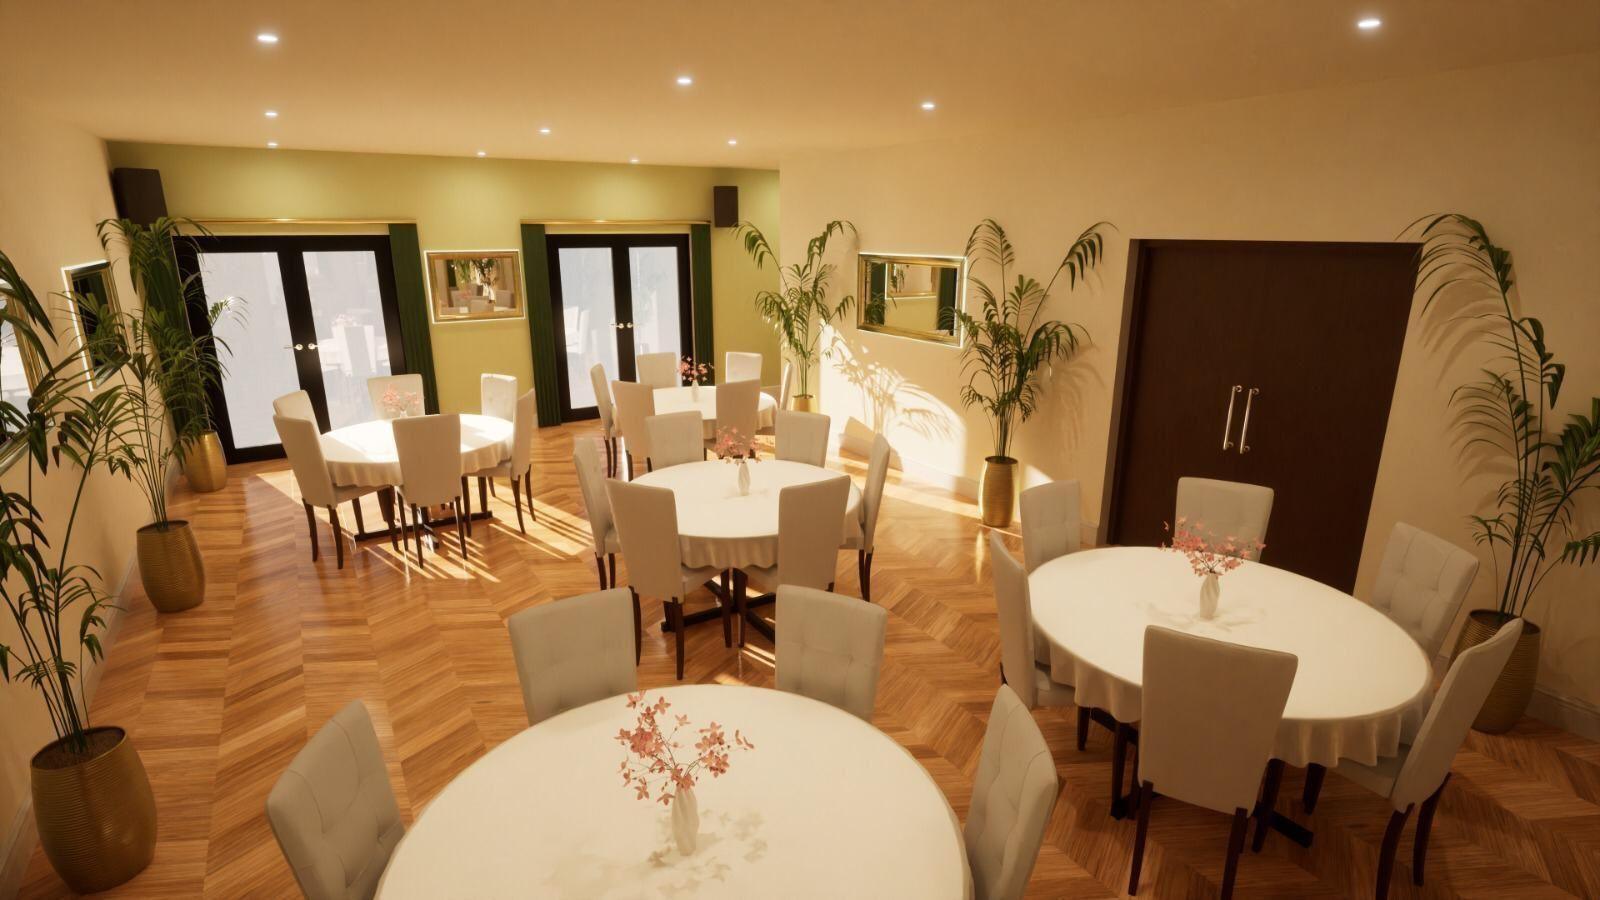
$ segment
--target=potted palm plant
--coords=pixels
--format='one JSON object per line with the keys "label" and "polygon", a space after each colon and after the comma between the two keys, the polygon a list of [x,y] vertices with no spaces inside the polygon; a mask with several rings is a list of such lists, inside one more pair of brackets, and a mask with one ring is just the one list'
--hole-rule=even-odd
{"label": "potted palm plant", "polygon": [[[981,409],[990,420],[994,453],[986,458],[979,497],[983,523],[992,527],[1009,527],[1015,499],[1016,459],[1009,455],[1017,426],[1028,419],[1035,410],[1041,371],[1057,360],[1071,358],[1088,335],[1081,325],[1053,320],[1040,321],[1044,306],[1059,278],[1066,273],[1071,291],[1103,257],[1102,221],[1091,226],[1076,238],[1046,285],[1019,273],[1010,289],[1006,287],[1014,261],[1014,249],[1002,226],[991,217],[980,222],[969,235],[965,251],[969,261],[969,282],[982,304],[977,317],[961,309],[948,310],[964,333],[962,404]],[[996,267],[998,292],[974,272],[979,263]]]}
{"label": "potted palm plant", "polygon": [[[0,677],[32,685],[46,706],[56,737],[31,757],[30,776],[35,817],[44,853],[69,887],[80,893],[103,891],[127,881],[150,864],[155,846],[156,814],[150,784],[138,754],[121,727],[91,724],[85,691],[86,665],[102,658],[101,634],[110,604],[95,570],[70,562],[75,525],[92,471],[111,460],[113,424],[122,386],[111,382],[92,392],[85,389],[87,375],[71,356],[51,365],[41,336],[54,338],[47,314],[5,255],[0,252],[0,319],[22,351],[41,363],[26,409],[10,399],[0,399],[0,432],[28,471],[21,490],[0,491],[0,599],[17,626],[14,644],[0,644]],[[46,521],[34,497],[40,481],[54,469],[54,477],[73,482],[65,518]]]}
{"label": "potted palm plant", "polygon": [[[1600,558],[1600,531],[1586,534],[1575,531],[1574,506],[1584,490],[1600,486],[1600,397],[1590,398],[1587,413],[1574,412],[1557,429],[1550,419],[1559,400],[1566,370],[1547,345],[1544,325],[1536,318],[1516,314],[1511,297],[1515,279],[1510,251],[1494,244],[1481,223],[1462,214],[1443,214],[1418,220],[1406,231],[1419,233],[1423,241],[1417,279],[1418,293],[1425,291],[1424,311],[1436,301],[1452,303],[1460,313],[1492,325],[1485,335],[1495,354],[1478,379],[1458,387],[1451,396],[1469,449],[1507,476],[1494,495],[1493,511],[1469,516],[1477,544],[1489,548],[1497,575],[1497,608],[1472,610],[1457,641],[1456,654],[1488,639],[1507,623],[1526,614],[1529,603],[1549,573],[1562,564],[1582,565]],[[1527,620],[1515,650],[1473,725],[1491,734],[1509,730],[1523,714],[1530,699],[1538,670],[1541,631]]]}
{"label": "potted palm plant", "polygon": [[[816,358],[821,327],[832,324],[852,306],[855,298],[847,295],[836,303],[828,300],[829,281],[836,267],[824,261],[829,240],[833,235],[855,234],[854,226],[846,221],[833,220],[827,223],[821,233],[809,241],[805,261],[779,267],[779,290],[758,292],[755,301],[757,310],[779,334],[783,347],[796,364],[798,381],[793,406],[800,411],[814,411],[816,404],[810,385],[811,371]],[[749,221],[737,223],[735,233],[743,238],[745,248],[760,269],[769,260],[776,264],[776,256],[762,232]]]}
{"label": "potted palm plant", "polygon": [[[126,256],[131,280],[146,310],[156,310],[174,325],[184,325],[189,294],[197,288],[197,275],[181,277],[173,250],[175,241],[185,240],[180,228],[189,227],[205,233],[202,227],[187,220],[162,217],[147,226],[125,219],[108,219],[99,224],[100,239],[109,256],[114,246]],[[184,374],[202,379],[195,390],[187,390],[167,401],[172,417],[173,437],[179,462],[190,487],[197,492],[214,492],[225,486],[227,478],[226,459],[214,422],[207,385],[220,377],[220,358],[214,354],[195,358],[196,365],[188,366]],[[195,338],[187,327],[170,328],[155,336],[164,342],[154,347],[157,358],[165,364],[177,356],[193,356]]]}

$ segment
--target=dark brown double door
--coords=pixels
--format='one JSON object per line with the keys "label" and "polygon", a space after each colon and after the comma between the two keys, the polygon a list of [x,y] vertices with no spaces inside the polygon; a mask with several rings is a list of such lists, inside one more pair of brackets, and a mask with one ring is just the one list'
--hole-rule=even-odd
{"label": "dark brown double door", "polygon": [[1176,481],[1186,475],[1262,484],[1276,491],[1263,560],[1348,592],[1354,584],[1411,305],[1417,246],[1409,244],[1185,241],[1135,241],[1131,249],[1130,296],[1119,410],[1114,424],[1111,485],[1105,510],[1106,538],[1112,544],[1153,545],[1165,540],[1164,526],[1174,515]]}

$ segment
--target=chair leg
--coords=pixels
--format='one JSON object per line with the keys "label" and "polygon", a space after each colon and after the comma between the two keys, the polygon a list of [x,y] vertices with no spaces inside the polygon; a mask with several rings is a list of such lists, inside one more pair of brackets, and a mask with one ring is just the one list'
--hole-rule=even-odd
{"label": "chair leg", "polygon": [[478,483],[478,489],[480,504],[480,510],[487,512],[489,509],[489,504],[488,500],[489,494],[493,492],[494,482],[494,478],[479,478]]}
{"label": "chair leg", "polygon": [[1413,807],[1409,806],[1403,811],[1394,811],[1388,824],[1380,850],[1375,891],[1375,900],[1387,900],[1395,857],[1404,826]]}
{"label": "chair leg", "polygon": [[[494,479],[492,478],[487,479],[487,490],[489,495],[494,497],[497,499],[498,496]],[[487,510],[487,501],[485,498],[483,506]]]}
{"label": "chair leg", "polygon": [[615,470],[614,447],[612,439],[608,437],[602,436],[602,440],[605,450],[605,468],[606,476],[610,478],[615,476]]}
{"label": "chair leg", "polygon": [[342,569],[344,561],[344,547],[342,530],[336,505],[330,505],[328,509],[333,536],[335,543],[337,568]]}
{"label": "chair leg", "polygon": [[680,601],[674,599],[667,602],[667,612],[675,635],[676,651],[676,678],[681,681],[684,675],[685,651],[685,642],[684,633],[685,629],[682,605]]}
{"label": "chair leg", "polygon": [[518,524],[519,532],[526,533],[523,521],[519,480],[514,474],[511,478],[511,487],[513,492],[514,502]]}
{"label": "chair leg", "polygon": [[464,509],[468,520],[465,527],[469,534],[471,530],[470,515],[470,503],[471,493],[467,476],[462,476],[460,480],[461,491],[459,500],[452,503],[452,507],[456,514],[458,525],[460,525]]}
{"label": "chair leg", "polygon": [[732,630],[732,612],[734,603],[731,591],[731,570],[724,570],[720,575],[720,583],[722,590],[722,596],[718,598],[721,607],[725,646],[733,647]]}
{"label": "chair leg", "polygon": [[1285,765],[1281,759],[1274,758],[1269,761],[1266,769],[1261,796],[1257,810],[1257,822],[1252,847],[1252,853],[1258,853],[1262,850],[1274,812],[1277,796],[1281,786]]}
{"label": "chair leg", "polygon": [[351,501],[356,525],[356,532],[360,534],[365,532],[365,528],[363,518],[361,497],[357,497]]}
{"label": "chair leg", "polygon": [[871,580],[874,551],[869,550],[863,552],[860,574],[860,582],[862,590],[862,598],[871,603]]}
{"label": "chair leg", "polygon": [[1111,814],[1113,818],[1122,818],[1125,813],[1122,790],[1123,786],[1129,729],[1120,722],[1115,729],[1112,759],[1112,795]]}
{"label": "chair leg", "polygon": [[636,665],[640,662],[642,655],[642,612],[640,600],[638,593],[630,588],[630,592],[632,600],[635,632]]}
{"label": "chair leg", "polygon": [[315,516],[313,507],[307,502],[303,502],[307,518],[313,563],[319,559],[319,544]]}
{"label": "chair leg", "polygon": [[738,645],[743,648],[746,644],[748,578],[742,571],[735,569],[732,574],[734,588],[735,612],[738,618]]}
{"label": "chair leg", "polygon": [[1220,898],[1226,900],[1232,897],[1239,859],[1245,840],[1249,817],[1245,809],[1239,808],[1235,810],[1231,828]]}
{"label": "chair leg", "polygon": [[1443,791],[1450,778],[1448,772],[1439,788],[1425,800],[1421,808],[1414,841],[1413,870],[1413,883],[1421,887],[1424,883],[1425,863],[1428,846],[1431,835],[1431,825]]}
{"label": "chair leg", "polygon": [[1149,782],[1144,782],[1140,788],[1140,800],[1128,891],[1129,895],[1136,895],[1142,868],[1142,862],[1145,851],[1151,806],[1154,794],[1153,785]]}
{"label": "chair leg", "polygon": [[425,527],[424,514],[417,505],[411,503],[412,524],[416,539],[415,544],[418,567],[425,567],[423,556],[423,535]]}
{"label": "chair leg", "polygon": [[532,494],[531,483],[531,467],[522,474],[521,481],[525,495],[530,520],[537,523],[537,516]]}
{"label": "chair leg", "polygon": [[468,548],[466,540],[467,534],[470,529],[470,517],[464,514],[464,508],[470,502],[465,496],[458,501],[454,501],[452,505],[456,515],[456,523],[463,566],[468,560]]}
{"label": "chair leg", "polygon": [[1091,709],[1087,707],[1079,707],[1077,711],[1077,721],[1076,738],[1077,748],[1080,752],[1085,750],[1091,719]]}
{"label": "chair leg", "polygon": [[616,574],[616,554],[607,554],[607,562],[608,574],[607,579],[609,587],[615,587],[617,583]]}
{"label": "chair leg", "polygon": [[608,588],[604,560],[598,553],[595,557],[597,568],[600,590],[605,590]]}
{"label": "chair leg", "polygon": [[1302,802],[1305,812],[1309,814],[1315,810],[1326,773],[1326,767],[1312,762],[1306,769],[1306,775],[1302,798]]}
{"label": "chair leg", "polygon": [[404,531],[403,525],[397,530],[395,520],[397,508],[403,521],[403,504],[396,502],[396,495],[392,488],[379,489],[377,494],[380,508],[380,512],[385,521],[390,533],[392,549],[398,551],[402,542]]}

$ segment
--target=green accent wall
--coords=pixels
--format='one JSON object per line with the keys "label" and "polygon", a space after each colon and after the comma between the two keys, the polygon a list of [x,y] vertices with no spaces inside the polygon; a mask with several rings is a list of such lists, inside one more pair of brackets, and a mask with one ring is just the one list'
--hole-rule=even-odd
{"label": "green accent wall", "polygon": [[439,412],[439,400],[430,329],[430,320],[417,225],[408,223],[389,224],[390,247],[407,371],[422,375],[426,410],[430,413]]}
{"label": "green accent wall", "polygon": [[694,351],[697,362],[710,362],[719,367],[722,361],[716,359],[713,326],[713,305],[710,226],[705,224],[690,225],[690,252],[691,288],[693,301]]}
{"label": "green accent wall", "polygon": [[527,305],[527,317],[533,361],[533,377],[536,394],[539,426],[559,425],[561,421],[558,374],[556,367],[558,356],[555,347],[545,224],[525,224],[521,226]]}

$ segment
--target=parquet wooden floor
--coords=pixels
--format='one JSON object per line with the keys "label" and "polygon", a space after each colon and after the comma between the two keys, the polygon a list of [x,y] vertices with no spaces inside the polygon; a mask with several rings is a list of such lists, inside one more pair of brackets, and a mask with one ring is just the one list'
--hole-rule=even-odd
{"label": "parquet wooden floor", "polygon": [[[297,893],[263,816],[263,801],[273,781],[312,732],[350,698],[365,698],[374,715],[406,821],[463,767],[526,725],[504,620],[522,608],[596,588],[587,525],[571,460],[572,440],[593,438],[592,425],[541,430],[535,458],[537,523],[519,535],[503,484],[493,526],[478,523],[467,567],[455,553],[430,557],[427,574],[407,573],[385,542],[366,542],[343,571],[335,569],[325,528],[321,562],[311,563],[304,519],[292,476],[281,462],[234,467],[226,490],[199,498],[180,487],[177,505],[196,527],[208,565],[207,602],[183,615],[157,616],[136,588],[94,706],[95,721],[128,727],[149,771],[158,801],[160,840],[152,867],[114,895],[128,897],[294,897]],[[964,819],[986,717],[997,683],[999,651],[984,532],[972,505],[945,492],[902,482],[892,472],[879,531],[873,598],[891,613],[875,723],[925,764]],[[1436,823],[1425,889],[1411,885],[1408,826],[1391,897],[1600,897],[1600,746],[1527,719],[1506,737],[1473,736],[1459,756]],[[1109,736],[1096,727],[1086,753],[1075,750],[1071,716],[1039,711],[1064,786],[1032,882],[1030,897],[1119,897],[1125,885],[1134,826],[1108,818]],[[1243,858],[1236,887],[1239,897],[1371,897],[1377,850],[1388,815],[1384,802],[1332,774],[1311,823],[1318,836],[1308,851],[1274,835],[1263,854]],[[1140,897],[1208,897],[1218,890],[1228,827],[1227,817],[1158,800]],[[742,655],[724,647],[717,626],[690,630],[687,679],[771,685],[771,647],[755,639]],[[648,602],[642,685],[672,684],[672,646],[659,631],[660,605]],[[21,897],[62,897],[66,891],[36,851]],[[857,593],[852,555],[840,554],[839,591]],[[1299,798],[1299,773],[1292,769],[1281,796]],[[861,479],[864,462],[843,458],[834,464]]]}

